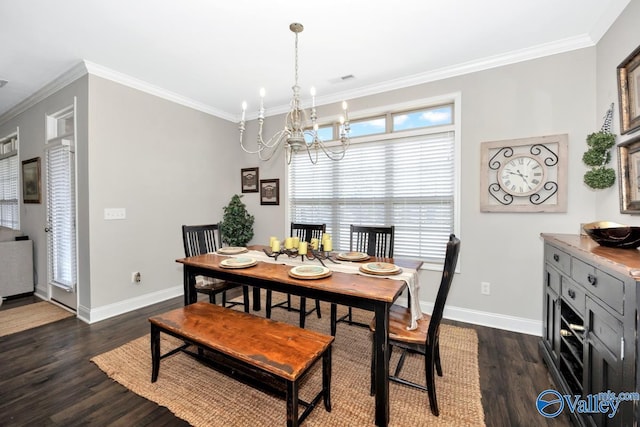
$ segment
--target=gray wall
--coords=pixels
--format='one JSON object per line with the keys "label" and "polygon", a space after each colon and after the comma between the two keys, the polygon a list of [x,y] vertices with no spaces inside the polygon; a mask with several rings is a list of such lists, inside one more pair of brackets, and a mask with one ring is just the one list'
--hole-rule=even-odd
{"label": "gray wall", "polygon": [[[178,286],[181,294],[182,270],[176,259],[184,256],[180,226],[184,224],[216,223],[222,219],[222,208],[239,188],[239,153],[234,144],[237,128],[235,124],[95,76],[89,76],[89,150],[88,163],[91,271],[91,309],[120,303],[137,298],[146,303],[145,294],[161,294],[169,288]],[[120,221],[104,221],[104,208],[126,208],[127,219]],[[141,285],[132,285],[130,279],[133,271],[141,271],[142,277]]]}
{"label": "gray wall", "polygon": [[[640,45],[640,1],[631,1],[623,13],[597,44],[597,86],[596,90],[597,112],[595,119],[597,125],[593,130],[598,130],[602,124],[604,116],[611,103],[615,103],[612,132],[618,135],[616,142],[620,143],[640,135],[637,130],[634,134],[620,135],[620,116],[618,99],[617,78],[616,70],[619,64]],[[630,225],[640,225],[640,217],[636,215],[621,214],[619,200],[619,176],[615,186],[597,193],[595,220],[608,220]],[[618,165],[617,148],[611,151],[613,156],[610,166],[617,170]]]}

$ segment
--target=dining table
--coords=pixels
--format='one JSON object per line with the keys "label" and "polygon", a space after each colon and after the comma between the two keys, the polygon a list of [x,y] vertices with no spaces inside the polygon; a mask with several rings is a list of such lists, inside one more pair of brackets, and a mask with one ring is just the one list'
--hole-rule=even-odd
{"label": "dining table", "polygon": [[[258,261],[249,267],[243,268],[230,268],[223,262],[231,256],[215,253],[209,253],[200,255],[177,259],[183,266],[184,305],[197,302],[197,293],[195,287],[196,277],[200,275],[234,282],[253,287],[254,310],[259,299],[260,289],[270,289],[277,292],[282,292],[366,310],[373,312],[375,320],[375,384],[375,425],[380,426],[387,426],[389,421],[389,348],[388,343],[389,321],[389,308],[408,286],[408,280],[391,280],[387,277],[367,274],[356,274],[340,271],[333,271],[329,276],[312,280],[295,277],[289,274],[293,267],[287,264],[288,259],[286,255],[272,261]],[[421,267],[422,261],[410,259],[397,259],[372,257],[367,262],[380,262],[393,263],[406,270],[416,271]],[[248,246],[248,250],[262,252],[266,246]],[[417,294],[408,298],[417,302]],[[307,262],[320,262],[317,260],[308,260]],[[325,260],[323,264],[328,265],[330,261]]]}

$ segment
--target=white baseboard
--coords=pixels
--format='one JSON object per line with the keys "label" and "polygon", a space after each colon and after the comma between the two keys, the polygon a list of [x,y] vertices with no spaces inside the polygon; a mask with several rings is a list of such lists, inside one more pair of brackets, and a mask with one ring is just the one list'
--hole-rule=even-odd
{"label": "white baseboard", "polygon": [[[537,336],[542,336],[542,321],[535,320],[469,309],[452,306],[446,306],[444,312],[443,317],[447,319],[505,330]],[[424,313],[431,313],[433,309],[433,303],[429,303],[421,301],[421,308]],[[406,298],[405,301],[398,303],[406,305]],[[397,301],[402,301],[402,297]]]}
{"label": "white baseboard", "polygon": [[[457,321],[537,336],[542,336],[542,322],[535,320],[451,306],[446,306],[444,314],[444,318]],[[183,287],[181,285],[104,306],[91,309],[84,307],[78,307],[78,318],[88,323],[93,323],[103,320],[176,297],[183,296]],[[433,311],[433,303],[421,301],[422,312],[429,313]],[[406,305],[406,298],[400,298],[397,303]]]}
{"label": "white baseboard", "polygon": [[79,307],[78,312],[78,318],[88,323],[94,323],[144,307],[164,301],[176,297],[184,295],[183,286],[179,285],[174,287],[122,301],[104,306],[91,309],[84,307]]}

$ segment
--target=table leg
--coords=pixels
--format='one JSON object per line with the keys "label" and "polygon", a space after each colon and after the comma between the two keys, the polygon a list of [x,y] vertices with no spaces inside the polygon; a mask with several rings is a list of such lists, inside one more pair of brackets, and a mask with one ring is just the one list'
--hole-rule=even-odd
{"label": "table leg", "polygon": [[253,288],[253,310],[256,311],[260,311],[261,309],[260,292],[260,288],[255,286]]}
{"label": "table leg", "polygon": [[375,343],[376,347],[375,352],[375,379],[376,383],[375,390],[375,400],[376,404],[375,417],[375,422],[377,426],[387,426],[389,419],[389,350],[388,341],[389,319],[388,314],[389,304],[381,304],[376,306],[375,311],[375,319],[376,323],[375,332]]}
{"label": "table leg", "polygon": [[195,288],[195,275],[191,273],[189,266],[183,266],[183,276],[184,298],[184,306],[197,302],[197,294]]}

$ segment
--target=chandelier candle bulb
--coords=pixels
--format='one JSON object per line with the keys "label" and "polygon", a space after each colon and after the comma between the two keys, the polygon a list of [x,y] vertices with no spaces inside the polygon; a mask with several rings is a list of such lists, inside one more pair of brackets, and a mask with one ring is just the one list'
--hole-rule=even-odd
{"label": "chandelier candle bulb", "polygon": [[312,108],[315,108],[316,104],[315,103],[315,99],[316,91],[315,87],[311,87],[310,92],[310,93],[312,97]]}
{"label": "chandelier candle bulb", "polygon": [[242,114],[241,121],[243,122],[245,121],[245,117],[247,106],[247,104],[245,100],[242,104]]}

